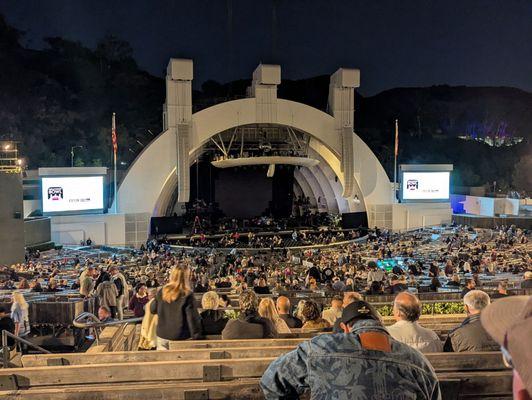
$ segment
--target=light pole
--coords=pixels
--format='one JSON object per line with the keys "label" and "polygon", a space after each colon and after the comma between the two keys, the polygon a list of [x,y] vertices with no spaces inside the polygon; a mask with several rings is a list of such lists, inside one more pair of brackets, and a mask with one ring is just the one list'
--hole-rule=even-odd
{"label": "light pole", "polygon": [[76,145],[71,147],[71,153],[70,151],[71,157],[71,167],[74,167],[74,150],[77,148],[83,148],[83,146],[81,145]]}

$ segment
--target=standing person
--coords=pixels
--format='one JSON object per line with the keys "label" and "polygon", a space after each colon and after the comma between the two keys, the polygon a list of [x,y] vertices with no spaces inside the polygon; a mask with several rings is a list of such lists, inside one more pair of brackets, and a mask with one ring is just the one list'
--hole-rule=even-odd
{"label": "standing person", "polygon": [[133,312],[135,317],[138,318],[143,317],[145,313],[145,305],[148,303],[149,299],[146,285],[142,283],[137,286],[136,291],[131,298],[129,302],[129,309]]}
{"label": "standing person", "polygon": [[408,292],[402,292],[395,297],[393,308],[393,315],[396,323],[386,328],[393,338],[414,348],[424,353],[442,352],[443,346],[437,334],[433,331],[423,327],[418,324],[422,309],[420,300],[414,295]]}
{"label": "standing person", "polygon": [[129,294],[127,281],[123,274],[119,271],[117,266],[112,266],[109,268],[109,272],[111,275],[113,283],[117,286],[118,291],[117,304],[117,316],[119,320],[123,320],[123,311],[124,307],[128,306],[129,302]]}
{"label": "standing person", "polygon": [[283,296],[279,296],[277,299],[276,304],[278,312],[280,318],[284,320],[289,328],[301,328],[302,322],[300,319],[290,315],[290,301],[287,297]]}
{"label": "standing person", "polygon": [[435,372],[423,355],[410,347],[390,337],[373,307],[364,301],[355,301],[346,307],[342,313],[341,322],[342,333],[319,335],[302,343],[294,350],[281,356],[270,364],[262,378],[260,384],[266,399],[296,398],[305,391],[310,390],[311,399],[320,399],[400,398],[409,399],[440,400],[441,396],[439,385]]}
{"label": "standing person", "polygon": [[[0,306],[0,335],[3,330],[5,330],[11,334],[15,334],[15,324],[10,314],[10,311],[5,306]],[[15,344],[14,339],[8,337],[8,346],[11,347]],[[2,350],[0,348],[0,355]]]}
{"label": "standing person", "polygon": [[150,350],[155,349],[157,345],[157,339],[156,332],[158,319],[157,316],[151,313],[150,307],[155,297],[156,293],[156,289],[149,289],[148,294],[149,300],[145,307],[145,313],[142,321],[140,335],[139,345],[139,349]]}
{"label": "standing person", "polygon": [[116,286],[113,282],[112,284],[110,276],[107,272],[101,272],[100,279],[101,277],[101,282],[96,289],[95,294],[99,301],[99,305],[108,307],[111,313],[112,319],[116,318],[117,312],[117,305],[118,291]]}
{"label": "standing person", "polygon": [[481,311],[490,304],[490,298],[485,292],[478,290],[471,290],[464,296],[463,301],[467,316],[460,326],[451,331],[448,336],[444,346],[444,351],[455,352],[472,352],[497,351],[498,347],[483,327],[480,320]]}
{"label": "standing person", "polygon": [[530,340],[532,329],[532,296],[511,296],[492,303],[483,310],[481,317],[481,323],[485,329],[501,348],[505,365],[513,369],[513,394],[515,400],[530,400],[532,396],[532,356],[532,346],[530,346]]}
{"label": "standing person", "polygon": [[196,307],[193,292],[190,287],[190,270],[188,265],[184,264],[171,269],[169,281],[161,290],[159,290],[150,306],[150,312],[158,315],[157,334],[157,350],[169,350],[169,341],[202,338],[201,320]]}
{"label": "standing person", "polygon": [[80,286],[79,291],[81,296],[84,297],[88,297],[91,293],[94,288],[94,279],[93,279],[95,272],[93,267],[88,267],[80,276]]}
{"label": "standing person", "polygon": [[22,293],[15,290],[12,295],[13,302],[11,308],[11,318],[15,325],[14,333],[16,336],[23,337],[29,335],[30,331],[29,315],[28,311],[29,307]]}
{"label": "standing person", "polygon": [[268,297],[261,300],[259,304],[258,311],[260,316],[268,319],[272,322],[275,327],[278,334],[285,333],[291,333],[290,329],[285,321],[281,319],[276,309],[275,304],[272,299]]}

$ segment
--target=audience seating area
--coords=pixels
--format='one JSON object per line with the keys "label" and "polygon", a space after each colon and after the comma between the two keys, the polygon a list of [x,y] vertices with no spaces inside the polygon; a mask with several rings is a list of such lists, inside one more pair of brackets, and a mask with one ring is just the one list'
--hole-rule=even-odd
{"label": "audience seating area", "polygon": [[[0,370],[0,397],[7,399],[61,400],[66,399],[216,399],[262,399],[258,383],[267,366],[278,356],[293,349],[308,337],[243,340],[176,341],[170,343],[170,351],[112,351],[112,346],[107,346],[107,351],[97,352],[37,355],[23,355],[21,368]],[[482,353],[435,353],[426,355],[440,379],[445,399],[511,399],[512,371],[504,367],[500,352]],[[432,317],[435,328],[438,324],[449,325],[462,316]],[[110,331],[102,332],[102,338],[109,336]]]}

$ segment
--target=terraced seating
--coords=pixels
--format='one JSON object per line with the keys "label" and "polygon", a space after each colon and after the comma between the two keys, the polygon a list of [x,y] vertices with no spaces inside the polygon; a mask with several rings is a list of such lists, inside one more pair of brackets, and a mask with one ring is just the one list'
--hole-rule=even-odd
{"label": "terraced seating", "polygon": [[[0,392],[1,397],[7,399],[87,399],[91,398],[108,399],[125,398],[206,399],[233,398],[240,390],[256,391],[259,379],[269,364],[279,353],[288,349],[254,346],[249,355],[255,355],[264,350],[268,356],[247,358],[206,359],[214,355],[243,356],[246,348],[236,348],[193,350],[197,356],[194,360],[172,359],[181,353],[187,354],[182,351],[156,352],[137,352],[113,354],[108,352],[97,364],[88,364],[61,366],[45,366],[0,370],[0,381],[16,383],[20,389]],[[509,398],[511,394],[511,371],[504,368],[500,353],[458,353],[454,354],[438,353],[427,355],[442,383],[447,398]],[[155,355],[166,359],[163,361],[150,361]],[[86,355],[97,362],[97,354]],[[247,340],[240,340],[247,345]],[[187,355],[192,356],[190,349]],[[26,357],[25,363],[31,360]],[[457,397],[456,390],[461,394]]]}

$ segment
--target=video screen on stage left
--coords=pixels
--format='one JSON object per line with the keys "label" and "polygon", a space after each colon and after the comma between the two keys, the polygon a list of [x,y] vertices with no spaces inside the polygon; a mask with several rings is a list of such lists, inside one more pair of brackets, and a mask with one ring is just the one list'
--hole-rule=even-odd
{"label": "video screen on stage left", "polygon": [[44,214],[73,214],[103,211],[104,207],[104,176],[79,176],[57,177],[42,177],[41,181],[42,193],[42,209]]}
{"label": "video screen on stage left", "polygon": [[448,201],[450,196],[450,171],[444,171],[420,172],[414,171],[408,172],[404,171],[402,178],[402,188],[401,195],[403,201],[417,201],[421,200],[430,201]]}

